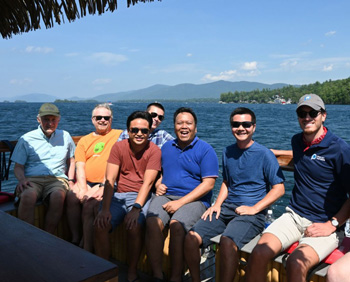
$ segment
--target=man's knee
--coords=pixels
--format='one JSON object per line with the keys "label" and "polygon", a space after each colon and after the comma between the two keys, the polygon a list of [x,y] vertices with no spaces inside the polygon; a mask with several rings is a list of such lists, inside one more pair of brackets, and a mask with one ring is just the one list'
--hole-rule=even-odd
{"label": "man's knee", "polygon": [[317,264],[319,260],[318,257],[317,253],[310,247],[303,245],[305,246],[302,245],[294,251],[292,253],[288,258],[286,267],[288,272],[292,273],[296,271],[299,272],[307,273],[313,266]]}
{"label": "man's knee", "polygon": [[251,259],[257,259],[265,262],[273,258],[275,255],[271,248],[270,247],[267,243],[258,243],[254,248],[251,254]]}
{"label": "man's knee", "polygon": [[148,231],[163,230],[164,227],[162,221],[157,217],[148,217],[146,220],[146,230]]}
{"label": "man's knee", "polygon": [[25,207],[34,207],[37,201],[37,195],[35,191],[34,190],[30,190],[28,189],[21,193],[20,198],[20,206]]}
{"label": "man's knee", "polygon": [[[220,253],[224,255],[227,254],[233,254],[237,252],[238,250],[238,248],[234,241],[230,238],[225,236],[221,236],[220,241]],[[234,253],[231,252],[233,251]]]}
{"label": "man's knee", "polygon": [[93,216],[98,208],[100,202],[95,199],[90,199],[83,204],[82,213],[82,217],[86,217]]}
{"label": "man's knee", "polygon": [[170,223],[170,231],[171,237],[184,237],[186,232],[182,224],[179,222],[175,220],[172,220]]}
{"label": "man's knee", "polygon": [[58,203],[63,204],[63,203],[65,200],[66,196],[66,192],[64,190],[58,189],[60,190],[56,190],[50,193],[49,197],[50,205],[53,201],[54,202]]}
{"label": "man's knee", "polygon": [[72,191],[68,191],[67,194],[66,198],[67,204],[68,205],[70,206],[80,204],[80,200],[77,198],[76,194]]}
{"label": "man's knee", "polygon": [[189,231],[185,238],[185,246],[188,246],[184,248],[199,248],[202,243],[202,239],[200,235],[194,231],[190,230],[192,231]]}

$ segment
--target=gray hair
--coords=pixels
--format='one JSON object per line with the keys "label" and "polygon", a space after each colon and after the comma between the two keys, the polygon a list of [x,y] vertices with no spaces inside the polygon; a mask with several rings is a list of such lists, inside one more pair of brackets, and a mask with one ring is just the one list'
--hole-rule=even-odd
{"label": "gray hair", "polygon": [[110,111],[111,112],[111,116],[113,119],[113,112],[111,108],[108,103],[100,103],[102,104],[97,104],[92,111],[92,116],[93,118],[94,111],[95,109],[100,108],[104,108]]}

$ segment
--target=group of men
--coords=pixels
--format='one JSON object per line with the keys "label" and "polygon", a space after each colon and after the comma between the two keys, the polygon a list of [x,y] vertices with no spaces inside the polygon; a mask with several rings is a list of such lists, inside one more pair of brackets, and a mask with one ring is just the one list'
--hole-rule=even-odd
{"label": "group of men", "polygon": [[[200,248],[210,246],[212,237],[222,234],[220,241],[220,281],[233,281],[238,265],[238,251],[258,234],[263,233],[248,262],[246,281],[265,281],[267,264],[269,260],[298,240],[300,244],[287,260],[287,275],[289,281],[305,281],[308,271],[338,246],[340,242],[339,228],[350,215],[350,201],[348,197],[350,174],[350,146],[324,126],[327,113],[322,99],[314,94],[307,94],[300,98],[297,108],[298,119],[302,132],[292,138],[295,183],[290,202],[284,214],[264,230],[266,209],[284,194],[284,177],[273,152],[256,142],[253,137],[256,127],[255,113],[244,107],[236,108],[231,114],[229,120],[235,143],[225,148],[222,157],[222,167],[223,181],[216,202],[211,206],[212,190],[219,172],[217,155],[210,145],[197,137],[197,117],[192,109],[183,107],[176,110],[173,117],[175,139],[165,131],[157,128],[164,118],[164,107],[158,103],[149,104],[146,111],[134,111],[127,119],[127,129],[123,132],[112,129],[112,109],[106,104],[97,105],[92,112],[92,122],[96,130],[80,140],[75,151],[74,143],[67,132],[56,129],[60,118],[59,110],[54,104],[43,104],[38,115],[39,128],[21,137],[12,156],[18,181],[17,192],[20,198],[18,217],[30,223],[34,223],[34,205],[39,198],[49,205],[44,228],[53,234],[62,215],[66,194],[68,222],[72,233],[72,242],[107,259],[110,253],[109,234],[114,228],[124,222],[128,236],[127,244],[128,256],[128,281],[138,281],[137,265],[143,244],[142,229],[146,229],[145,241],[147,253],[153,272],[154,281],[165,281],[162,266],[164,240],[163,229],[169,227],[171,268],[170,281],[181,281],[184,261],[189,267],[192,281],[200,281]],[[340,262],[337,271],[329,272],[336,277],[345,264]]]}

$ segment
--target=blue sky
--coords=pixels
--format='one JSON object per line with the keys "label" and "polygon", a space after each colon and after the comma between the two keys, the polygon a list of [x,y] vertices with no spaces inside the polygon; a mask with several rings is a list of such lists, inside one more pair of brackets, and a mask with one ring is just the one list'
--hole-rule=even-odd
{"label": "blue sky", "polygon": [[350,76],[350,1],[346,0],[335,1],[311,0],[306,1],[262,0],[165,0],[138,4],[126,9],[126,1],[119,0],[117,10],[113,13],[107,12],[101,16],[87,16],[74,22],[57,25],[50,29],[43,29],[14,36],[10,39],[0,39],[0,97],[14,96],[32,93],[43,93],[66,98],[76,96],[88,98],[102,94],[145,88],[157,84],[175,85],[182,83],[202,84],[222,79],[230,81],[253,81],[267,83],[305,84],[346,78]]}

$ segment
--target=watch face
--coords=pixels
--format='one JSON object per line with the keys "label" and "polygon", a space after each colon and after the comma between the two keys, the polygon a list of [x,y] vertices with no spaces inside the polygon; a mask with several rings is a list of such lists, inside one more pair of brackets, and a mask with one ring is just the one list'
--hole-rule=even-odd
{"label": "watch face", "polygon": [[332,219],[332,221],[331,222],[334,227],[338,227],[339,224],[337,220],[336,219]]}

